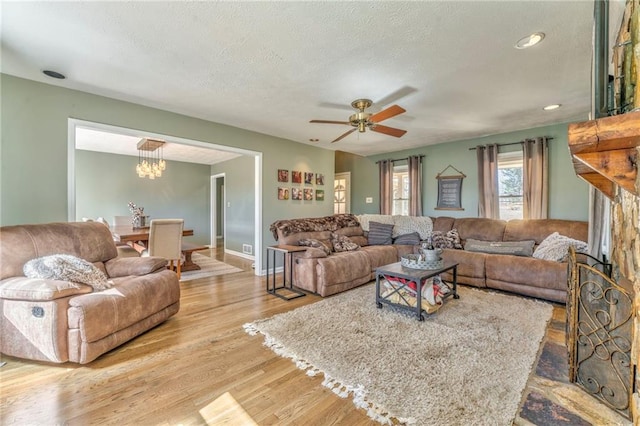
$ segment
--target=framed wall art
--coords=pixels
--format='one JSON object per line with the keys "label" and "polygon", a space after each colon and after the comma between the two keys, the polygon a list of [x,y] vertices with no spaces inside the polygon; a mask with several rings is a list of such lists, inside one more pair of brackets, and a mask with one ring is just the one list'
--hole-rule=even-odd
{"label": "framed wall art", "polygon": [[278,199],[281,200],[288,200],[289,198],[289,188],[283,187],[279,187],[278,190]]}
{"label": "framed wall art", "polygon": [[319,173],[317,173],[316,176],[316,185],[324,185],[324,175]]}
{"label": "framed wall art", "polygon": [[301,184],[302,182],[302,172],[300,171],[292,171],[292,183],[296,183]]}
{"label": "framed wall art", "polygon": [[289,171],[284,169],[278,169],[278,182],[288,182],[289,180]]}
{"label": "framed wall art", "polygon": [[293,187],[292,189],[291,198],[293,200],[302,200],[303,198],[303,193],[302,188]]}
{"label": "framed wall art", "polygon": [[324,201],[324,190],[322,190],[318,189],[317,191],[316,189],[316,193],[315,197],[316,201]]}
{"label": "framed wall art", "polygon": [[313,200],[313,198],[314,190],[310,188],[304,188],[304,199],[305,201],[309,201]]}
{"label": "framed wall art", "polygon": [[[437,206],[434,210],[464,210],[461,205],[461,194],[463,179],[467,176],[465,175],[454,167],[449,165],[436,176],[438,183],[438,193]],[[448,168],[452,168],[459,173],[455,175],[442,175]]]}
{"label": "framed wall art", "polygon": [[305,172],[304,174],[305,184],[312,184],[313,182],[314,177],[314,173],[310,172]]}

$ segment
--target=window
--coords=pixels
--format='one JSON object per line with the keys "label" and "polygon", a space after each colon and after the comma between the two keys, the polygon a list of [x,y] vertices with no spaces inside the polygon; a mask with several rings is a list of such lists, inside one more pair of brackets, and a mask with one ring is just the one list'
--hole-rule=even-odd
{"label": "window", "polygon": [[392,215],[409,215],[409,184],[408,165],[403,165],[401,166],[394,166],[393,173],[393,194]]}
{"label": "window", "polygon": [[521,151],[513,151],[498,154],[498,167],[500,219],[504,220],[519,219],[523,219],[523,155]]}

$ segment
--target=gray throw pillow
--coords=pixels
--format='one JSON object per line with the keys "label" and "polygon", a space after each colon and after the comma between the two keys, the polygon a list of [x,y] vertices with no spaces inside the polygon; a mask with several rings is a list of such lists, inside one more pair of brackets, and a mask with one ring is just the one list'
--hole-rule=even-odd
{"label": "gray throw pillow", "polygon": [[417,232],[413,232],[407,234],[399,235],[393,242],[394,244],[401,245],[415,245],[420,244],[421,239],[420,238],[420,234]]}
{"label": "gray throw pillow", "polygon": [[586,252],[588,248],[588,244],[585,242],[561,235],[557,232],[554,232],[542,241],[533,254],[533,258],[561,262],[567,260],[569,246],[574,246],[576,252]]}
{"label": "gray throw pillow", "polygon": [[488,253],[489,254],[503,254],[519,256],[531,257],[533,253],[533,248],[535,244],[534,240],[519,241],[513,242],[494,242],[471,239],[467,239],[464,248],[467,251]]}
{"label": "gray throw pillow", "polygon": [[86,260],[71,255],[61,254],[56,254],[33,259],[24,264],[23,271],[26,277],[31,278],[48,279],[72,282],[86,284],[97,290],[104,290],[112,287],[112,282],[108,281],[107,276],[94,265]]}
{"label": "gray throw pillow", "polygon": [[368,241],[369,245],[392,245],[392,235],[394,224],[385,224],[377,222],[369,222],[369,226]]}

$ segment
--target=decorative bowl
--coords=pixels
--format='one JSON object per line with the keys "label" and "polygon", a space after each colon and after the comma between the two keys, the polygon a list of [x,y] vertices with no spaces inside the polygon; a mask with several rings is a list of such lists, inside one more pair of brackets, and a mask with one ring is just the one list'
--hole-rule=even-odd
{"label": "decorative bowl", "polygon": [[411,254],[401,257],[401,265],[408,268],[415,269],[429,270],[430,269],[437,269],[443,267],[443,261],[441,258],[434,260],[425,260],[423,256]]}

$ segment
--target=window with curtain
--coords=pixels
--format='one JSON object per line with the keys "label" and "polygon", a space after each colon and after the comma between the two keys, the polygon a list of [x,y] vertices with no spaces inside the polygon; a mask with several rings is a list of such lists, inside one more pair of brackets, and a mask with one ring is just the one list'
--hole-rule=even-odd
{"label": "window with curtain", "polygon": [[392,195],[393,193],[392,214],[395,215],[409,215],[409,182],[408,165],[403,165],[401,166],[394,166],[393,171],[393,188]]}
{"label": "window with curtain", "polygon": [[523,219],[523,152],[519,151],[506,152],[498,154],[498,181],[499,203],[499,218],[503,220],[518,219]]}

